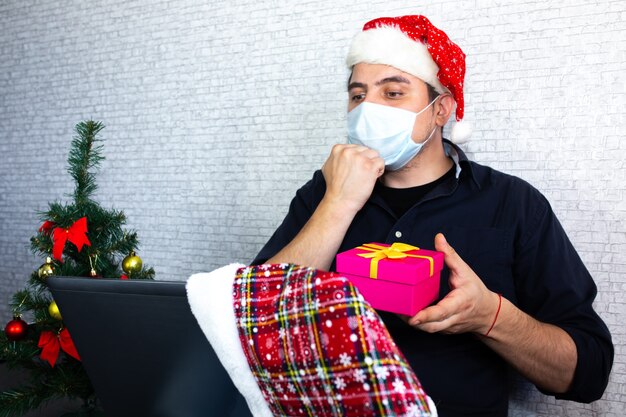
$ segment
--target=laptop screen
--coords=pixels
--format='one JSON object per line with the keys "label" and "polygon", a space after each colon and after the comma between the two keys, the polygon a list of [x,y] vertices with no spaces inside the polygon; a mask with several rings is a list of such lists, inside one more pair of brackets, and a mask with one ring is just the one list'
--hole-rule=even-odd
{"label": "laptop screen", "polygon": [[49,277],[48,283],[99,399],[107,416],[118,417],[132,416],[177,417],[223,416],[244,417],[251,415],[244,398],[239,394],[198,325],[188,305],[184,282],[100,279],[65,277]]}

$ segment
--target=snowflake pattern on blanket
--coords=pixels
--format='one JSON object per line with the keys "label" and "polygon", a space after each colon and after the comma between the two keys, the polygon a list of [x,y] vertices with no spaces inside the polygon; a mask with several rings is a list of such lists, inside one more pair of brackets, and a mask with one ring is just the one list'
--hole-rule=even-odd
{"label": "snowflake pattern on blanket", "polygon": [[425,394],[416,376],[393,341],[381,319],[347,279],[337,274],[290,264],[274,264],[239,268],[233,286],[235,313],[241,344],[254,376],[274,416],[314,416],[319,417],[342,416],[429,416],[430,412]]}

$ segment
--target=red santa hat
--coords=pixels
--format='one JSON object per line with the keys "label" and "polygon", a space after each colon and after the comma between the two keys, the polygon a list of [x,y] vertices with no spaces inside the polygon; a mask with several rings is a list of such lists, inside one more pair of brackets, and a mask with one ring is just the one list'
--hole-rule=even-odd
{"label": "red santa hat", "polygon": [[419,78],[433,87],[440,94],[446,92],[450,93],[456,101],[456,123],[451,133],[451,141],[458,143],[465,142],[471,134],[471,128],[467,122],[461,122],[464,115],[464,106],[463,87],[465,72],[465,55],[461,48],[449,39],[445,32],[435,27],[426,17],[419,15],[396,17],[384,17],[371,20],[364,25],[363,30],[354,37],[346,59],[346,64],[350,68],[359,63],[382,64],[389,65]]}

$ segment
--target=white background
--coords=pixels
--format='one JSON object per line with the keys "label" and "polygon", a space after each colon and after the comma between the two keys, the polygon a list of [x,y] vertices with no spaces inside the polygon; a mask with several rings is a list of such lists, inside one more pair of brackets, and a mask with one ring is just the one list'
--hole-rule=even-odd
{"label": "white background", "polygon": [[343,62],[350,39],[368,19],[385,15],[425,14],[467,52],[466,119],[475,125],[474,137],[465,148],[474,160],[526,179],[546,195],[599,286],[596,308],[612,330],[616,353],[611,382],[602,400],[590,405],[556,401],[517,381],[510,416],[623,416],[626,400],[626,340],[624,328],[626,297],[626,234],[624,108],[626,101],[626,3],[622,1],[528,1],[481,0],[428,2],[332,0],[299,2],[282,0],[190,1],[70,1],[3,0],[0,7],[0,323],[10,320],[9,299],[43,261],[29,254],[29,239],[41,224],[37,214],[52,201],[65,201],[74,187],[65,169],[74,124],[89,118],[104,122],[105,157],[98,179],[101,205],[123,210],[141,238],[140,257],[157,271],[157,279],[184,280],[192,273],[204,271],[235,261],[250,261],[283,218],[293,194],[323,162],[333,143],[344,141],[347,73]]}

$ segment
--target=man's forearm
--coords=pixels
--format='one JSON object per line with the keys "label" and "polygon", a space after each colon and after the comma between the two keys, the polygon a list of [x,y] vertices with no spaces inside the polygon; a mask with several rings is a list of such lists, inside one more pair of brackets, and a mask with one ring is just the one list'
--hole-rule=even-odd
{"label": "man's forearm", "polygon": [[567,391],[572,383],[577,362],[577,352],[575,344],[571,337],[563,330],[556,326],[539,322],[520,310],[503,297],[501,311],[496,324],[487,338],[482,338],[486,344],[500,355],[523,375],[540,388],[556,393],[563,393]]}
{"label": "man's forearm", "polygon": [[293,263],[328,271],[350,224],[356,214],[340,204],[327,199],[323,199],[309,220],[292,241],[266,263]]}

